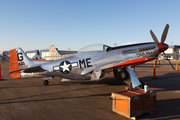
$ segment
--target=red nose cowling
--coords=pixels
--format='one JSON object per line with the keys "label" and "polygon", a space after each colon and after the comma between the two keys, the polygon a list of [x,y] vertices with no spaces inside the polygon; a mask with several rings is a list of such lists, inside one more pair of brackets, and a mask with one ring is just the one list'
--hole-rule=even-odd
{"label": "red nose cowling", "polygon": [[159,51],[159,53],[160,53],[168,49],[170,47],[168,45],[164,43],[165,44],[157,43]]}

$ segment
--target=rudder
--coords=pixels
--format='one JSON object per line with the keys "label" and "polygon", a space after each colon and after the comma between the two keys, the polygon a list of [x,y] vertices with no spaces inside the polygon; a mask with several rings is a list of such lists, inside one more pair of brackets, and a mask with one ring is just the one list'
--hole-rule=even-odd
{"label": "rudder", "polygon": [[32,62],[27,56],[21,48],[15,48],[17,49],[13,49],[9,51],[9,72],[11,77],[16,78],[21,78],[21,75],[20,70],[23,68],[30,66],[32,63]]}

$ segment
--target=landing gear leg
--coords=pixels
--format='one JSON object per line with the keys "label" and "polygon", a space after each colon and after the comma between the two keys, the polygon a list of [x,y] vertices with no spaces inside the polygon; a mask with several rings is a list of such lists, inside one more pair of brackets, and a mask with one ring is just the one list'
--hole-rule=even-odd
{"label": "landing gear leg", "polygon": [[47,81],[46,79],[43,83],[44,85],[48,85],[49,83],[48,79]]}
{"label": "landing gear leg", "polygon": [[[144,85],[145,85],[143,81],[141,80],[139,80],[141,84],[139,87],[139,88],[144,89]],[[131,82],[129,86],[130,90],[132,90],[133,89],[132,84]]]}

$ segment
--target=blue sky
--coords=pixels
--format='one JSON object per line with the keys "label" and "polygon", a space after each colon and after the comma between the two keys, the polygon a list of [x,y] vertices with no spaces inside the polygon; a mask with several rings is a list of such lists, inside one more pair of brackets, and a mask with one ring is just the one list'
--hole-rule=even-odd
{"label": "blue sky", "polygon": [[180,38],[180,0],[0,0],[0,51],[9,50],[18,47],[22,47],[25,51],[29,50],[40,49],[46,49],[53,45],[59,49],[66,50],[70,48],[72,50],[78,50],[85,46],[92,44],[101,43],[109,45],[113,47],[115,42],[117,45],[121,45],[129,43],[149,42],[153,41],[149,32],[152,28],[160,42],[162,31],[163,33],[164,28],[167,23],[170,25],[169,31],[165,43],[170,44],[172,40],[174,44],[180,45],[179,37]]}

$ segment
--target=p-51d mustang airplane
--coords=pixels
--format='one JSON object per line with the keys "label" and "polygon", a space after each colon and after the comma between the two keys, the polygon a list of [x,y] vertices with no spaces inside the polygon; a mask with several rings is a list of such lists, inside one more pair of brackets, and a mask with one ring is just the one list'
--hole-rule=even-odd
{"label": "p-51d mustang airplane", "polygon": [[[152,31],[150,31],[152,37],[155,42],[142,43],[115,47],[111,47],[106,45],[101,44],[89,46],[85,47],[78,51],[76,55],[64,58],[49,62],[31,61],[23,51],[20,47],[9,51],[9,68],[10,76],[14,78],[40,77],[46,78],[51,77],[58,76],[62,78],[74,80],[76,79],[81,80],[95,80],[99,79],[105,75],[106,71],[114,71],[114,77],[119,80],[124,81],[129,74],[131,78],[132,88],[142,85],[130,66],[142,63],[152,60],[157,59],[159,54],[167,49],[168,49],[168,45],[164,43],[166,38],[169,27],[169,25],[167,24],[162,35],[161,42],[158,42],[156,37]],[[50,81],[45,80],[43,85],[48,85]]]}

